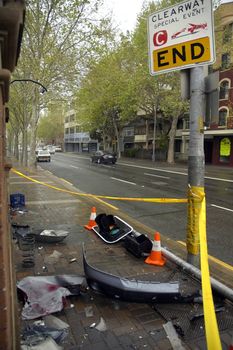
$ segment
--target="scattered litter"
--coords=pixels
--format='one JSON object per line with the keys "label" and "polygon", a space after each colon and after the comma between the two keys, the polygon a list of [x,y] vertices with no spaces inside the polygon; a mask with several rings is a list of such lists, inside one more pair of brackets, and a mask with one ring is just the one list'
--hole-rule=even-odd
{"label": "scattered litter", "polygon": [[35,323],[31,325],[29,325],[23,330],[22,337],[23,340],[25,345],[35,345],[41,342],[41,339],[45,339],[49,337],[51,337],[58,344],[60,344],[68,335],[68,328],[62,329],[58,329],[53,327],[49,327],[44,324],[42,321],[40,325]]}
{"label": "scattered litter", "polygon": [[35,276],[31,277],[27,277],[21,280],[17,285],[18,289],[24,292],[26,296],[26,302],[22,311],[22,319],[33,319],[50,314],[54,312],[61,311],[64,305],[64,297],[71,295],[79,295],[80,293],[81,287],[85,280],[85,278],[77,276],[60,275],[62,276],[45,276],[41,277]]}
{"label": "scattered litter", "polygon": [[[44,317],[44,321],[43,321],[46,326],[59,329],[68,329],[70,327],[67,323],[52,315],[48,315]],[[38,321],[33,322],[35,323]]]}
{"label": "scattered litter", "polygon": [[105,322],[103,318],[101,316],[100,321],[95,327],[95,329],[97,329],[99,331],[103,332],[107,330],[107,327]]}
{"label": "scattered litter", "polygon": [[46,243],[55,243],[60,242],[65,239],[68,235],[69,234],[68,231],[60,230],[43,230],[42,232],[35,234],[35,237],[36,241]]}
{"label": "scattered litter", "polygon": [[94,314],[92,306],[87,306],[86,308],[85,306],[85,311],[86,317],[92,317]]}
{"label": "scattered litter", "polygon": [[63,230],[44,230],[40,233],[41,237],[42,235],[49,236],[67,236],[68,234],[68,232]]}
{"label": "scattered litter", "polygon": [[69,263],[73,263],[73,262],[77,261],[77,258],[73,258],[69,260]]}
{"label": "scattered litter", "polygon": [[63,348],[56,344],[56,342],[51,338],[47,338],[46,340],[42,340],[39,344],[34,346],[35,345],[26,345],[22,344],[21,346],[21,350],[55,350],[62,350]]}
{"label": "scattered litter", "polygon": [[54,250],[52,254],[44,258],[44,262],[50,264],[52,264],[58,262],[58,261],[62,255],[63,254],[58,251]]}
{"label": "scattered litter", "polygon": [[37,250],[42,250],[43,248],[43,246],[41,246],[37,248],[39,249]]}
{"label": "scattered litter", "polygon": [[70,308],[74,308],[76,306],[74,304],[70,304]]}
{"label": "scattered litter", "polygon": [[94,323],[93,323],[88,327],[90,328],[94,328],[96,325],[95,321]]}
{"label": "scattered litter", "polygon": [[176,331],[171,321],[170,321],[165,324],[163,324],[163,327],[167,335],[173,349],[176,350],[185,350],[185,349],[182,345],[181,341],[178,336]]}

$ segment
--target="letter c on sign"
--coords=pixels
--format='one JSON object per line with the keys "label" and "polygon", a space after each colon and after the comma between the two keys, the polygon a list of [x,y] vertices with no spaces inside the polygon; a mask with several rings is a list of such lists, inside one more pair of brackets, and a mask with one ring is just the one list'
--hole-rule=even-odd
{"label": "letter c on sign", "polygon": [[154,46],[160,46],[164,45],[167,41],[167,31],[165,30],[164,30],[154,33],[153,40]]}

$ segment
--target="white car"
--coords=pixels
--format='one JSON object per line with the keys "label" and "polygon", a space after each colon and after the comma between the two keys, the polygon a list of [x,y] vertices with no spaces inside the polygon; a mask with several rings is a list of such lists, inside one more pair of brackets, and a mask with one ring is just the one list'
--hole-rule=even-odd
{"label": "white car", "polygon": [[50,154],[55,154],[55,146],[50,145],[45,148],[49,151]]}
{"label": "white car", "polygon": [[54,146],[55,148],[55,152],[62,152],[62,147],[60,146]]}
{"label": "white car", "polygon": [[51,160],[51,156],[49,151],[47,150],[38,150],[38,152],[36,156],[37,162],[43,161],[50,162]]}

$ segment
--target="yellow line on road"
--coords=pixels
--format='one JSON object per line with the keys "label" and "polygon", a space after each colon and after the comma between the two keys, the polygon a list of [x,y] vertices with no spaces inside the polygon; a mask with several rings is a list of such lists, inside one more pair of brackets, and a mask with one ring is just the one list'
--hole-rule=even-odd
{"label": "yellow line on road", "polygon": [[118,208],[104,201],[99,198],[95,197],[95,199],[101,203],[105,204],[104,205],[108,206],[112,209],[116,210],[120,210]]}
{"label": "yellow line on road", "polygon": [[[226,263],[212,256],[208,255],[208,259],[211,260],[216,263],[232,271],[233,271],[233,266]],[[184,246],[186,246],[186,243],[182,241],[176,241],[179,243]]]}

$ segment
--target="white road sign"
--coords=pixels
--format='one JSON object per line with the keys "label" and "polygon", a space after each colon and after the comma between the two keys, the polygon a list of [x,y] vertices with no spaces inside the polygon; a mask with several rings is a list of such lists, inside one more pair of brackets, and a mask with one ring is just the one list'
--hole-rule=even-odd
{"label": "white road sign", "polygon": [[169,71],[190,68],[198,65],[209,64],[215,62],[215,51],[213,27],[213,19],[212,0],[189,0],[159,11],[149,16],[148,21],[149,58],[150,70],[151,75],[169,72]]}

